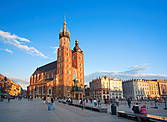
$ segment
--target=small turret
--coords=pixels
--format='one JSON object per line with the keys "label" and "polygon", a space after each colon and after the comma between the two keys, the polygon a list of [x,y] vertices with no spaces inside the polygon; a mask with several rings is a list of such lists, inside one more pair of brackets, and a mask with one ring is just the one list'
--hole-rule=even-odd
{"label": "small turret", "polygon": [[78,41],[77,39],[75,42],[75,47],[73,49],[74,52],[81,52],[83,51],[79,48]]}

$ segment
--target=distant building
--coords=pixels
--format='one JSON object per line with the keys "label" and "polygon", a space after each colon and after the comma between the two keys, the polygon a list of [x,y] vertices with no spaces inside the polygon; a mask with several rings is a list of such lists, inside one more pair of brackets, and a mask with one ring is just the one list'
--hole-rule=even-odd
{"label": "distant building", "polygon": [[122,98],[123,96],[122,85],[122,81],[118,79],[104,76],[105,77],[98,78],[91,81],[93,82],[90,82],[90,96],[93,98],[107,99],[114,98]]}
{"label": "distant building", "polygon": [[90,98],[90,87],[86,85],[85,86],[85,96],[86,98]]}
{"label": "distant building", "polygon": [[148,98],[148,97],[150,94],[150,90],[149,85],[147,81],[142,79],[132,79],[130,80],[124,81],[123,84],[123,94],[125,98],[140,99]]}
{"label": "distant building", "polygon": [[124,81],[123,84],[123,91],[124,97],[128,98],[139,99],[147,99],[147,98],[149,99],[158,98],[162,96],[167,95],[167,81],[161,80],[152,80],[136,79],[132,79],[130,80]]}
{"label": "distant building", "polygon": [[167,80],[157,80],[158,84],[159,93],[160,97],[167,97]]}
{"label": "distant building", "polygon": [[21,92],[21,86],[8,78],[0,74],[0,92],[6,93],[12,96],[18,96]]}
{"label": "distant building", "polygon": [[49,95],[55,97],[67,98],[71,98],[76,99],[83,98],[84,94],[84,55],[83,51],[79,48],[78,40],[75,41],[75,46],[72,51],[70,47],[70,32],[67,30],[66,25],[66,21],[64,21],[63,29],[59,34],[59,47],[57,51],[57,61],[47,64],[41,67],[37,68],[30,78],[30,84],[28,87],[28,93],[30,96],[37,97],[41,97]]}
{"label": "distant building", "polygon": [[160,97],[158,84],[157,80],[148,80],[149,87],[150,93],[148,97],[149,98],[159,98]]}

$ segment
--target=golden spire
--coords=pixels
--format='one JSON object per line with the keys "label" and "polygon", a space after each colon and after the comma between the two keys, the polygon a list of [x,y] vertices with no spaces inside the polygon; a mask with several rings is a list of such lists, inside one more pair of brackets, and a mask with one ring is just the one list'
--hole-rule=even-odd
{"label": "golden spire", "polygon": [[66,20],[66,16],[64,16],[63,30],[61,31],[60,31],[59,35],[59,39],[62,37],[68,37],[70,40],[70,33],[67,29],[66,24],[67,26]]}
{"label": "golden spire", "polygon": [[66,23],[67,25],[66,20],[66,16],[64,16],[64,21],[63,32],[64,32],[68,31],[66,29]]}

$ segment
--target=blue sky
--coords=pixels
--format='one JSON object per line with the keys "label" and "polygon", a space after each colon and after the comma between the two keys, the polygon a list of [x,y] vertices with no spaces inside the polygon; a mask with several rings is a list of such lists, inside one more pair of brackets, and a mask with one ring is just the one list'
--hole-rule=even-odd
{"label": "blue sky", "polygon": [[[146,67],[143,73],[160,74],[166,75],[167,71],[166,69],[167,65],[167,47],[166,49],[167,41],[167,0],[127,0],[129,1],[121,0],[86,0],[82,1],[76,0],[64,1],[58,0],[39,0],[14,0],[16,1],[8,0],[1,0],[0,9],[0,57],[1,61],[0,66],[0,73],[5,74],[12,77],[16,77],[22,79],[28,79],[35,69],[40,66],[56,60],[55,47],[58,47],[58,41],[59,43],[58,35],[63,23],[64,15],[67,15],[67,26],[71,33],[71,48],[74,48],[74,40],[79,40],[79,44],[85,55],[85,74],[89,74],[98,71],[124,71],[135,66],[142,66]],[[13,35],[17,35],[9,39],[8,35]],[[19,45],[14,44],[19,42]]]}

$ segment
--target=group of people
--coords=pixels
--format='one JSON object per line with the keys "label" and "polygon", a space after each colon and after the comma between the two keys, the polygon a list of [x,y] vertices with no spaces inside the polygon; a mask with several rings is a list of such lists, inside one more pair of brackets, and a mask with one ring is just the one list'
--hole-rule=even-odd
{"label": "group of people", "polygon": [[[95,107],[98,106],[102,105],[101,104],[101,100],[99,99],[90,99],[90,103],[93,103]],[[87,102],[88,104],[88,99],[85,98],[85,99],[80,98],[79,100],[79,104],[83,105],[84,106]]]}
{"label": "group of people", "polygon": [[28,101],[33,101],[33,97],[31,96],[29,96],[27,97]]}
{"label": "group of people", "polygon": [[79,100],[79,104],[83,106],[83,107],[82,106],[82,110],[84,106],[85,106],[86,102],[86,99],[84,99],[80,98]]}
{"label": "group of people", "polygon": [[142,114],[147,114],[147,109],[145,105],[144,105],[140,107],[139,108],[139,104],[137,103],[132,107],[132,111],[135,113]]}
{"label": "group of people", "polygon": [[69,97],[66,101],[66,103],[71,104],[73,103],[73,100],[70,98]]}
{"label": "group of people", "polygon": [[[147,109],[145,105],[144,105],[140,107],[139,108],[139,104],[137,103],[132,107],[132,111],[135,113],[142,114],[147,114]],[[127,102],[130,109],[131,107],[131,101],[133,101],[129,98],[128,97]]]}

